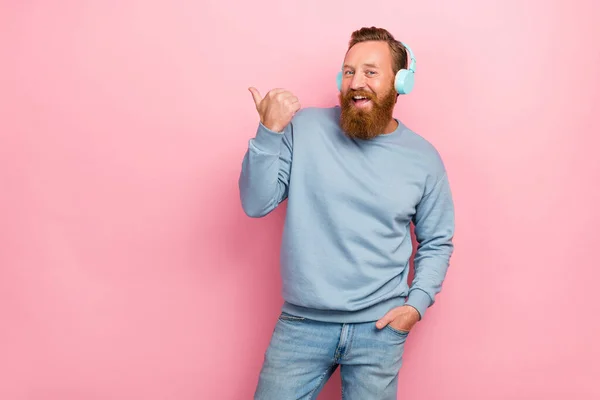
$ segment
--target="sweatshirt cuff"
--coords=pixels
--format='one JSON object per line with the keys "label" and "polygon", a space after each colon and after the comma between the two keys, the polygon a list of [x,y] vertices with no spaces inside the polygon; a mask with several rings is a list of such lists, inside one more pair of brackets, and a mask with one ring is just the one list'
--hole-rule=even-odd
{"label": "sweatshirt cuff", "polygon": [[276,154],[280,154],[280,149],[281,143],[284,133],[279,133],[271,130],[267,128],[261,123],[259,124],[255,138],[253,139],[253,143],[257,149],[267,153]]}
{"label": "sweatshirt cuff", "polygon": [[405,305],[411,306],[417,310],[420,315],[420,319],[422,319],[427,309],[431,304],[431,300],[428,294],[424,291],[420,289],[415,289],[410,292],[408,298]]}

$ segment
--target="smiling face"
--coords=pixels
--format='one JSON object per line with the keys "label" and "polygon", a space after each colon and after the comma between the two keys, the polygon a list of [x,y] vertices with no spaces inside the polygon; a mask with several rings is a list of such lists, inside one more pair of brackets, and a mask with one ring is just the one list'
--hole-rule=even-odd
{"label": "smiling face", "polygon": [[343,70],[342,88],[340,94],[341,115],[340,124],[345,133],[352,138],[369,139],[379,135],[392,132],[398,126],[392,115],[397,96],[394,86],[393,58],[389,45],[384,41],[364,41],[356,44],[350,48],[346,55]]}

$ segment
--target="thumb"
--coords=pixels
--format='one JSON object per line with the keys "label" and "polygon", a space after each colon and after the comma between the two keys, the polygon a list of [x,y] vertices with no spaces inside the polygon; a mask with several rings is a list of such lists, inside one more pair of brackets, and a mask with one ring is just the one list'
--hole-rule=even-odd
{"label": "thumb", "polygon": [[388,325],[390,322],[394,320],[394,316],[393,311],[389,311],[389,312],[385,314],[382,318],[378,320],[376,324],[377,328],[381,329]]}
{"label": "thumb", "polygon": [[256,88],[252,87],[250,87],[249,90],[251,93],[256,106],[258,107],[258,106],[262,100],[262,98],[260,94]]}

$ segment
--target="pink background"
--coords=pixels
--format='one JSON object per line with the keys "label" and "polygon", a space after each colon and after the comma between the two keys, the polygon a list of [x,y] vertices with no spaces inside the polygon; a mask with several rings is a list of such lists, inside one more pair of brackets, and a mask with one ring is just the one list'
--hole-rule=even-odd
{"label": "pink background", "polygon": [[[451,175],[457,214],[456,251],[442,295],[408,340],[399,393],[400,399],[600,399],[600,319],[598,246],[600,190],[598,151],[600,99],[598,1],[442,1],[410,2],[316,1],[286,2],[97,0],[93,1],[3,1],[0,7],[0,394],[2,400],[147,399],[250,399],[280,305],[278,255],[284,208],[259,221],[243,216],[236,184],[248,138],[253,137],[258,120],[248,86],[254,85],[263,93],[281,85],[297,94],[304,106],[329,106],[336,102],[335,75],[341,63],[350,33],[361,26],[384,26],[412,47],[418,59],[415,91],[399,100],[396,115],[438,147]],[[336,373],[319,399],[339,399],[339,377]]]}

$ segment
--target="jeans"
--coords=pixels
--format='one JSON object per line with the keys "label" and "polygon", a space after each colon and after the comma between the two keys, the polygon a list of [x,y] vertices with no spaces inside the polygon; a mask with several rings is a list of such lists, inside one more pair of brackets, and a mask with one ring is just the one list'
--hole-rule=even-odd
{"label": "jeans", "polygon": [[254,400],[301,400],[316,399],[320,391],[339,365],[342,384],[342,400],[396,400],[398,375],[402,362],[405,341],[410,333],[387,326],[380,330],[375,325],[376,321],[364,323],[338,323],[320,322],[282,313],[277,322],[269,345],[266,352],[255,393]]}

